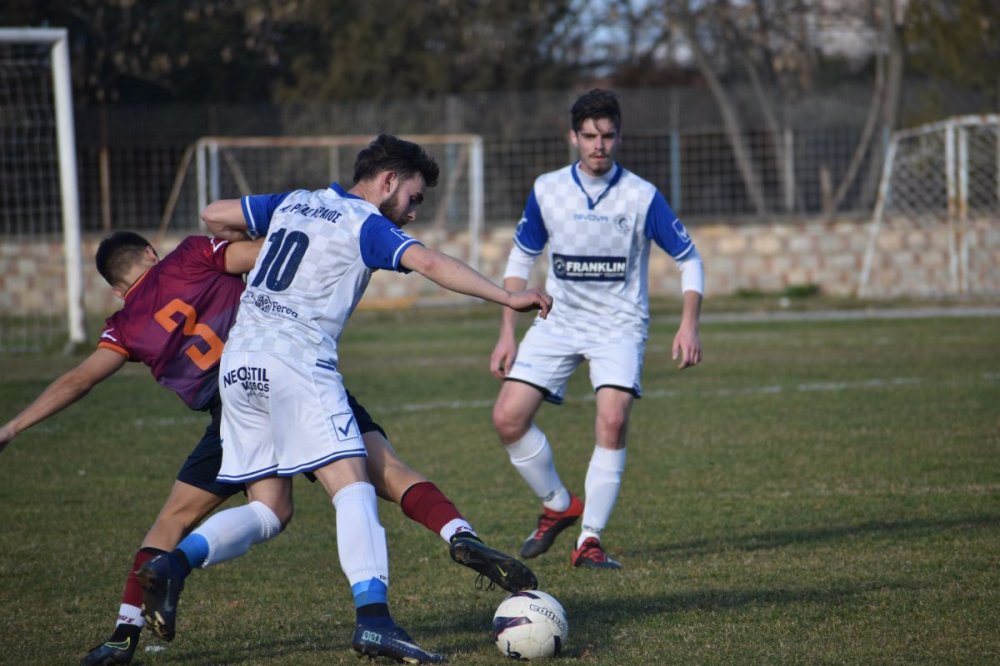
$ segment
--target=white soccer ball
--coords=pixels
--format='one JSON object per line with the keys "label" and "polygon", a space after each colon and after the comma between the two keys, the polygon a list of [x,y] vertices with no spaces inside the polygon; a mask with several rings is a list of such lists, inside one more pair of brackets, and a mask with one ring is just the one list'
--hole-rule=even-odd
{"label": "white soccer ball", "polygon": [[492,636],[500,652],[509,658],[527,660],[557,656],[568,638],[568,621],[562,605],[552,595],[536,590],[527,590],[510,595],[498,607],[493,620]]}

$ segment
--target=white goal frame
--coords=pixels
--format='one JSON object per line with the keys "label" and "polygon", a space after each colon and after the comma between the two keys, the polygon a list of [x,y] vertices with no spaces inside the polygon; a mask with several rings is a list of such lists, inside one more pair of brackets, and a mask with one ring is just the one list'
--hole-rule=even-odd
{"label": "white goal frame", "polygon": [[[195,145],[194,154],[198,211],[204,210],[208,203],[232,195],[222,191],[220,181],[224,170],[237,184],[241,195],[254,193],[252,180],[244,175],[232,149],[248,149],[315,148],[336,151],[346,148],[364,147],[374,139],[373,135],[324,135],[319,136],[225,137],[202,137]],[[419,144],[433,153],[435,148],[443,146],[463,146],[468,152],[459,161],[464,165],[459,170],[446,163],[441,164],[441,156],[436,156],[442,168],[441,181],[435,190],[443,190],[443,198],[454,196],[458,178],[462,175],[467,186],[469,244],[467,262],[478,271],[480,262],[480,241],[483,229],[485,212],[484,191],[484,150],[482,136],[473,134],[424,134],[420,135],[400,135],[404,139]],[[353,174],[353,152],[346,166],[349,170],[346,174],[338,167],[331,166],[327,182],[338,179],[348,184]],[[286,189],[302,188],[303,183],[287,183]]]}
{"label": "white goal frame", "polygon": [[970,293],[970,240],[971,224],[975,218],[1000,220],[1000,114],[960,116],[895,132],[888,146],[857,290],[858,297],[868,296],[880,233],[892,218],[927,227],[944,227],[947,233],[948,281],[951,293],[961,295]]}
{"label": "white goal frame", "polygon": [[[0,28],[0,43],[48,45],[50,49],[53,101],[60,189],[66,292],[66,311],[69,346],[75,346],[85,342],[85,325],[80,214],[77,174],[76,151],[68,41],[68,30],[61,28]],[[7,313],[17,315],[22,313]]]}

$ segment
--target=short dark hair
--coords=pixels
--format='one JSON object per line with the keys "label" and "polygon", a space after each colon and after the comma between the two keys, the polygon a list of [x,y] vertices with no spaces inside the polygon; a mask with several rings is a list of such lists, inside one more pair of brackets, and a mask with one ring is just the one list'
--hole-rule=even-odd
{"label": "short dark hair", "polygon": [[434,159],[418,144],[401,139],[391,135],[381,134],[357,155],[353,180],[355,184],[376,177],[381,171],[390,171],[396,173],[401,179],[407,179],[421,173],[428,187],[436,186],[439,174],[439,168]]}
{"label": "short dark hair", "polygon": [[601,119],[607,119],[611,121],[617,130],[621,130],[621,113],[617,96],[611,91],[600,89],[592,89],[577,99],[571,109],[571,126],[574,132],[579,132],[584,122],[588,119],[596,120]]}
{"label": "short dark hair", "polygon": [[97,269],[103,278],[112,286],[124,280],[126,274],[130,267],[140,260],[146,248],[152,246],[147,240],[138,234],[130,231],[118,231],[101,241],[98,247],[95,258]]}

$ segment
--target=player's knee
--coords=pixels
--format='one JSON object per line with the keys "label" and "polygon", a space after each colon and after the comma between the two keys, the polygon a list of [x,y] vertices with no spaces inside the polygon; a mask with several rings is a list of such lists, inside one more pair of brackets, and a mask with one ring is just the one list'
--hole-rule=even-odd
{"label": "player's knee", "polygon": [[522,437],[527,428],[523,418],[513,410],[509,409],[503,402],[498,402],[494,407],[492,416],[494,427],[501,439],[506,443],[510,443]]}
{"label": "player's knee", "polygon": [[610,442],[622,442],[625,436],[627,425],[627,415],[620,413],[599,415],[597,419],[597,435],[599,440]]}

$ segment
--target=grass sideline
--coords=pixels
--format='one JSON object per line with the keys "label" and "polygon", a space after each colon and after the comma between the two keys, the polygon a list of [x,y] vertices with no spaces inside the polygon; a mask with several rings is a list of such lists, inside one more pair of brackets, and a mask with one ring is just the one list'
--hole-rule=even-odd
{"label": "grass sideline", "polygon": [[[562,663],[600,664],[805,663],[993,664],[1000,656],[1000,318],[705,323],[702,330],[706,362],[695,370],[676,373],[668,356],[674,324],[654,318],[643,383],[646,394],[633,411],[625,485],[606,537],[607,550],[627,567],[620,573],[575,571],[568,565],[570,534],[532,565],[545,590],[563,601],[571,630]],[[0,640],[0,664],[76,664],[112,627],[125,569],[181,463],[206,423],[152,381],[143,367],[129,366],[78,405],[21,435],[0,456],[0,605],[5,629]],[[488,415],[498,385],[485,369],[496,331],[497,309],[482,307],[358,313],[345,335],[342,368],[348,385],[388,431],[402,457],[448,493],[491,545],[515,552],[539,508],[495,441]],[[134,664],[358,664],[348,646],[353,616],[347,586],[337,563],[332,507],[321,489],[298,482],[296,517],[286,534],[237,561],[194,574],[182,598],[177,639],[168,645],[144,635]],[[504,593],[475,590],[473,573],[451,562],[443,541],[405,519],[395,506],[379,504],[389,540],[393,615],[424,645],[460,664],[505,664],[488,637],[491,616]],[[544,408],[538,421],[552,438],[564,480],[579,494],[592,441],[592,402],[585,370],[573,378],[566,406]],[[79,357],[4,356],[0,388],[0,421],[6,420]],[[657,314],[677,312],[670,303]]]}

